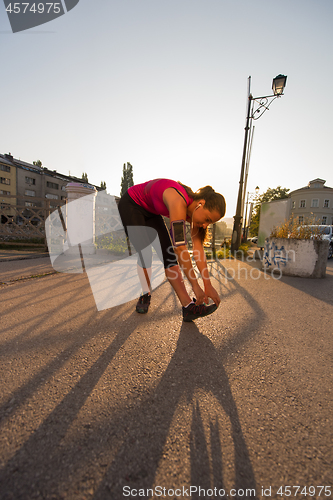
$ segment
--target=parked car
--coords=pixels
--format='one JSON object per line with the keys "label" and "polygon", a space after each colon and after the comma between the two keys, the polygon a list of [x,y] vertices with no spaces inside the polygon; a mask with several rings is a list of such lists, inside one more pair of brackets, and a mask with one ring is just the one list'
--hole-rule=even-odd
{"label": "parked car", "polygon": [[253,237],[249,240],[252,242],[256,244],[258,240],[258,237],[256,236],[254,237]]}

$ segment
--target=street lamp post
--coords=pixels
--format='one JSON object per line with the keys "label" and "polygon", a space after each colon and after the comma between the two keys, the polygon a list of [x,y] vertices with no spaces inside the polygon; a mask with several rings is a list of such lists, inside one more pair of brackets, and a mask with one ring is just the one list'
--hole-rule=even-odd
{"label": "street lamp post", "polygon": [[[258,195],[260,187],[259,189],[258,185],[255,189],[255,193],[247,193],[246,209],[245,214],[243,229],[243,236],[242,238],[245,243],[247,239],[248,227],[250,225],[248,222],[248,209],[250,202],[252,207],[253,202],[256,198]],[[251,218],[251,212],[252,208],[250,208],[249,213],[249,221]]]}
{"label": "street lamp post", "polygon": [[272,102],[277,98],[282,96],[286,83],[287,77],[281,74],[273,79],[272,87],[273,95],[258,97],[253,97],[250,91],[250,87],[251,77],[249,77],[248,94],[248,101],[244,139],[242,161],[236,212],[234,219],[234,224],[232,237],[231,250],[236,251],[238,250],[241,242],[242,226],[242,214],[244,190],[244,177],[246,162],[248,154],[250,132],[252,125],[252,120],[256,120],[260,118],[266,110],[268,110]]}

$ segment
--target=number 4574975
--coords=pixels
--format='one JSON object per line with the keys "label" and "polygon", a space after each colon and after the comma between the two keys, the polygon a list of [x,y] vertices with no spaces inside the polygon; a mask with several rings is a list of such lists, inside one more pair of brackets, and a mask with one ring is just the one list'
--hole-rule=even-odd
{"label": "number 4574975", "polygon": [[18,2],[14,2],[16,3],[11,3],[7,6],[6,11],[10,13],[19,14],[19,13],[24,14],[29,12],[36,13],[41,13],[39,14],[45,13],[49,14],[51,12],[57,14],[61,12],[61,3],[40,3]]}
{"label": "number 4574975", "polygon": [[310,496],[311,497],[316,495],[316,493],[319,498],[322,495],[327,497],[331,495],[331,486],[310,486],[306,487],[296,486],[280,486],[277,492],[277,495],[285,496],[286,497],[300,495]]}

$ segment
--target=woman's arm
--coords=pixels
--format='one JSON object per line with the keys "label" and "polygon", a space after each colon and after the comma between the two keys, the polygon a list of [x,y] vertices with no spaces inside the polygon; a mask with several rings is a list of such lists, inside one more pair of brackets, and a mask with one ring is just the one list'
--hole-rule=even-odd
{"label": "woman's arm", "polygon": [[211,283],[209,273],[207,266],[206,258],[202,242],[198,234],[198,228],[194,227],[191,230],[191,235],[193,246],[193,255],[197,266],[203,279],[204,287],[205,294],[213,300],[218,307],[220,302],[220,298],[217,292]]}
{"label": "woman's arm", "polygon": [[[193,291],[196,296],[198,305],[204,302],[208,302],[208,298],[200,286],[197,280],[196,274],[193,268],[190,256],[186,245],[182,245],[173,247],[177,257],[179,264],[192,287]],[[182,220],[186,221],[187,213],[187,206],[185,201],[174,188],[167,188],[163,194],[163,200],[169,211],[170,222]]]}

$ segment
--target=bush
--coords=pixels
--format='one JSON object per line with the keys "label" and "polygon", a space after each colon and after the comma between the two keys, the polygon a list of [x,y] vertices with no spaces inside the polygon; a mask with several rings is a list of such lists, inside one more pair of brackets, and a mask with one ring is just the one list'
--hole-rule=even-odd
{"label": "bush", "polygon": [[247,253],[249,248],[251,245],[248,243],[242,243],[239,248],[239,250],[241,250],[245,253]]}
{"label": "bush", "polygon": [[269,237],[281,238],[302,239],[315,239],[320,240],[322,239],[322,235],[319,227],[312,227],[314,226],[318,226],[318,222],[315,222],[314,218],[308,218],[301,224],[299,223],[297,218],[290,217],[289,221],[286,219],[280,226],[274,227]]}
{"label": "bush", "polygon": [[228,247],[227,249],[226,247],[222,249],[217,252],[217,257],[220,259],[225,259],[229,258],[230,251]]}
{"label": "bush", "polygon": [[242,258],[247,256],[249,247],[250,245],[246,243],[242,243],[244,244],[241,244],[238,251],[234,252],[234,255],[233,255],[229,246],[225,245],[223,247],[221,250],[217,251],[217,257],[220,259]]}
{"label": "bush", "polygon": [[128,251],[128,247],[126,239],[122,235],[118,235],[110,233],[96,237],[95,244],[98,249],[105,249],[115,255],[124,255]]}

